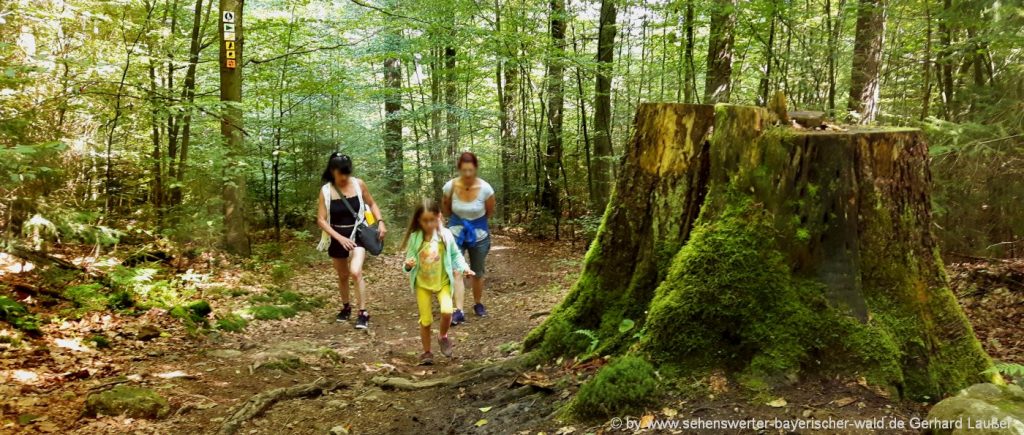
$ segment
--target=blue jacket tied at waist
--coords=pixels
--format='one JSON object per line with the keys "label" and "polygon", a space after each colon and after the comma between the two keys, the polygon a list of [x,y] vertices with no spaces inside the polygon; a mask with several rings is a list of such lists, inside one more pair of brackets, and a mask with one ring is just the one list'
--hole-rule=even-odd
{"label": "blue jacket tied at waist", "polygon": [[460,248],[465,249],[474,246],[477,242],[477,229],[483,230],[489,234],[488,220],[486,215],[476,219],[468,220],[462,218],[452,213],[449,220],[449,227],[462,226],[461,231],[455,234],[456,238],[456,243]]}

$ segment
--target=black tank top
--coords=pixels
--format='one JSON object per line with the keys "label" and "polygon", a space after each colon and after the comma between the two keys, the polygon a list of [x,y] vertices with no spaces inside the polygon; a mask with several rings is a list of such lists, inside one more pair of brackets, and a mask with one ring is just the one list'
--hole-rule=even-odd
{"label": "black tank top", "polygon": [[360,208],[359,199],[357,195],[343,199],[331,199],[330,210],[330,222],[332,226],[339,226],[350,227],[355,224],[355,216],[349,210],[342,201],[348,201],[349,204],[354,211],[358,212]]}

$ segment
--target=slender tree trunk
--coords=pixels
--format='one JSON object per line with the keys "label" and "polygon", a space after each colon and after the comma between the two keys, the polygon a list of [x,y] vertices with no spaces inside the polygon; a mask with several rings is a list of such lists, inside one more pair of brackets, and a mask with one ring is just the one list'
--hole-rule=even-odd
{"label": "slender tree trunk", "polygon": [[[447,132],[448,150],[445,154],[447,160],[454,161],[454,157],[460,150],[459,146],[460,134],[460,119],[458,99],[458,75],[456,69],[456,48],[447,45],[444,49],[444,94],[446,109],[446,124]],[[453,169],[449,169],[449,174],[452,174]],[[454,164],[449,167],[454,168]]]}
{"label": "slender tree trunk", "polygon": [[940,60],[939,64],[940,78],[940,83],[942,95],[943,109],[946,120],[953,120],[957,115],[958,110],[954,93],[954,85],[953,72],[955,64],[953,57],[953,49],[952,45],[954,30],[949,22],[951,14],[955,13],[953,10],[952,0],[943,0],[943,16],[939,22],[939,28],[941,48],[939,55]]}
{"label": "slender tree trunk", "polygon": [[432,195],[440,198],[445,180],[449,170],[444,158],[448,154],[443,150],[442,129],[442,114],[443,110],[441,84],[444,73],[442,67],[441,50],[436,48],[432,50],[430,82],[431,90],[431,108],[430,112],[431,130],[431,139],[429,145],[432,179]]}
{"label": "slender tree trunk", "polygon": [[758,105],[764,105],[768,103],[771,89],[772,65],[774,61],[774,44],[776,32],[776,24],[778,20],[778,5],[772,1],[771,8],[772,6],[768,38],[765,49],[765,62],[764,73],[760,83],[760,100]]}
{"label": "slender tree trunk", "polygon": [[685,30],[686,34],[685,39],[685,47],[684,51],[685,63],[684,69],[686,74],[684,89],[684,102],[689,103],[694,103],[697,94],[696,87],[696,75],[694,55],[694,0],[686,0],[685,9]]}
{"label": "slender tree trunk", "polygon": [[243,28],[243,14],[244,0],[220,0],[220,12],[232,12],[234,16],[235,41],[235,68],[228,68],[225,32],[223,19],[219,26],[221,36],[219,62],[220,70],[220,99],[225,105],[222,112],[221,131],[226,148],[224,172],[223,198],[224,228],[224,245],[228,252],[247,257],[251,252],[246,213],[245,200],[246,190],[245,186],[244,165],[240,164],[244,157],[243,114],[240,106],[242,95],[242,73],[241,69],[244,43]]}
{"label": "slender tree trunk", "polygon": [[617,29],[615,0],[602,0],[599,18],[599,27],[597,53],[597,69],[595,81],[594,112],[594,160],[590,170],[594,184],[590,204],[592,213],[601,213],[607,203],[611,188],[613,151],[610,128],[612,119],[611,95],[615,40]]}
{"label": "slender tree trunk", "polygon": [[918,119],[923,120],[927,118],[930,111],[931,95],[932,91],[931,86],[932,45],[933,31],[931,9],[931,0],[925,0],[924,13],[925,11],[926,30],[925,45],[923,57],[923,68],[922,77],[923,81],[922,90],[922,104],[921,113]]}
{"label": "slender tree trunk", "polygon": [[[518,160],[517,155],[517,149],[519,129],[517,114],[517,98],[519,82],[518,73],[519,68],[518,64],[508,61],[517,57],[516,49],[505,48],[507,59],[500,61],[496,69],[496,78],[498,86],[498,97],[500,121],[501,155],[501,173],[502,187],[500,199],[500,215],[506,223],[510,221],[509,209],[512,199],[512,172]],[[502,36],[502,8],[499,0],[495,0],[495,31]],[[512,26],[512,35],[518,27],[516,19]],[[519,13],[513,12],[513,16],[517,18]]]}
{"label": "slender tree trunk", "polygon": [[201,50],[202,16],[203,0],[196,0],[194,11],[193,23],[190,37],[189,62],[186,72],[183,85],[182,99],[185,106],[184,112],[181,116],[181,143],[178,160],[175,186],[171,189],[171,204],[181,204],[181,186],[184,182],[188,151],[190,145],[191,123],[196,83],[196,72]]}
{"label": "slender tree trunk", "polygon": [[402,192],[404,185],[403,154],[401,104],[402,87],[401,78],[401,61],[396,57],[390,57],[384,60],[384,79],[387,92],[384,105],[386,114],[384,140],[386,172],[389,183],[389,191],[396,195]]}
{"label": "slender tree trunk", "polygon": [[848,107],[853,117],[852,121],[863,124],[873,122],[879,110],[880,75],[885,28],[885,0],[861,0],[858,8],[852,67],[851,68],[851,84],[849,96]]}
{"label": "slender tree trunk", "polygon": [[[585,167],[587,174],[587,187],[588,199],[594,198],[593,169],[592,164],[591,153],[590,134],[588,126],[586,105],[584,100],[585,96],[582,67],[577,65],[575,69],[575,73],[577,89],[577,98],[578,118],[579,122],[578,129],[578,133],[582,137],[584,145]],[[573,55],[578,59],[580,54],[580,48],[577,43],[578,38],[573,24],[572,28],[572,35]],[[568,187],[565,188],[567,196],[571,196]],[[585,41],[581,50],[586,51],[586,46]],[[569,180],[565,180],[563,184],[567,184]],[[577,155],[578,153],[578,140],[577,142]],[[572,208],[570,205],[570,213]]]}
{"label": "slender tree trunk", "polygon": [[161,123],[162,119],[159,114],[157,98],[156,68],[154,63],[150,61],[148,69],[150,84],[150,89],[151,121],[152,159],[152,177],[153,181],[151,189],[151,200],[157,215],[157,223],[159,227],[162,223],[163,211],[163,186],[161,154],[162,143],[161,138]]}
{"label": "slender tree trunk", "polygon": [[565,36],[566,25],[565,16],[566,12],[564,0],[550,0],[550,28],[551,46],[546,77],[547,109],[547,147],[544,158],[545,173],[543,189],[541,196],[541,204],[555,219],[555,239],[560,238],[560,226],[561,216],[559,188],[559,180],[563,149],[563,119],[564,97],[563,93]]}
{"label": "slender tree trunk", "polygon": [[708,64],[705,85],[704,98],[707,103],[729,102],[731,91],[731,80],[737,0],[714,0],[710,13],[711,17],[709,35],[709,48],[707,60]]}

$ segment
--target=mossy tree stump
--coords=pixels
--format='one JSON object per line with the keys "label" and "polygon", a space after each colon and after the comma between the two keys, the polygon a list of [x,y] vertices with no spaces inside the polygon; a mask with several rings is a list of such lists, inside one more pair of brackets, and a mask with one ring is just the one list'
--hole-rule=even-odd
{"label": "mossy tree stump", "polygon": [[[919,130],[857,127],[848,131],[800,130],[774,124],[776,118],[760,107],[721,105],[644,104],[636,112],[634,137],[627,148],[605,217],[585,261],[580,279],[550,318],[527,337],[526,347],[550,356],[581,354],[588,343],[576,330],[591,330],[600,340],[599,353],[636,353],[663,367],[687,370],[717,367],[731,370],[753,385],[798,378],[803,373],[838,373],[864,376],[910,398],[935,398],[987,377],[981,373],[991,365],[949,288],[931,228],[927,147]],[[620,327],[626,318],[642,329]]]}

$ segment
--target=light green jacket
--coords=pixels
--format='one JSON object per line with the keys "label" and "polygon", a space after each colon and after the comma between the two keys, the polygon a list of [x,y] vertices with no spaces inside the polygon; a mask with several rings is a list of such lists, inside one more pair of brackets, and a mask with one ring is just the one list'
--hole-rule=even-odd
{"label": "light green jacket", "polygon": [[[448,276],[450,284],[455,283],[454,272],[464,272],[469,270],[469,266],[457,245],[454,236],[448,228],[440,227],[438,232],[445,244],[445,255],[442,260],[444,268]],[[409,275],[410,283],[410,287],[415,293],[416,285],[415,280],[419,269],[418,258],[418,253],[422,247],[424,235],[422,231],[416,231],[410,234],[406,251],[406,258],[417,258],[417,265],[410,270],[405,270]]]}

